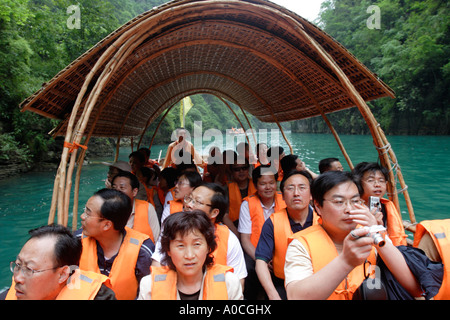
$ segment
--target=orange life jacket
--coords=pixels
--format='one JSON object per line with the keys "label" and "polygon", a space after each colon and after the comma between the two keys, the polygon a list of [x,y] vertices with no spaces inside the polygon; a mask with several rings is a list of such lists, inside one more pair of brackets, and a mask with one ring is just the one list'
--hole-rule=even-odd
{"label": "orange life jacket", "polygon": [[[239,217],[240,207],[243,200],[241,196],[240,190],[238,184],[235,182],[229,182],[228,184],[229,202],[229,217],[233,222],[239,219]],[[253,195],[256,191],[256,189],[251,179],[249,179],[248,182],[248,196]]]}
{"label": "orange life jacket", "polygon": [[[310,254],[314,274],[316,273],[338,256],[337,250],[331,239],[321,225],[317,224],[296,233],[291,237],[289,239],[289,243],[294,239],[299,240]],[[328,300],[351,300],[355,291],[356,291],[365,278],[364,273],[365,275],[364,263],[353,269],[328,298]],[[376,261],[375,249],[372,248],[372,250],[368,260],[372,265],[375,265]]]}
{"label": "orange life jacket", "polygon": [[[177,300],[177,273],[167,267],[153,267],[152,265],[151,270],[152,283],[151,296],[152,300]],[[233,268],[219,264],[215,264],[207,269],[203,285],[203,293],[202,300],[228,300],[228,294],[225,279],[225,272],[233,272]]]}
{"label": "orange life jacket", "polygon": [[154,194],[157,188],[156,186],[148,186],[144,185],[144,187],[146,191],[147,197],[147,201],[150,203],[155,207],[154,198]]}
{"label": "orange life jacket", "polygon": [[[289,243],[288,239],[294,234],[291,228],[288,216],[286,209],[273,213],[269,218],[272,220],[274,233],[274,245],[273,262],[272,260],[274,274],[279,278],[284,279],[285,277],[284,271],[285,259],[287,248]],[[313,225],[317,225],[319,216],[313,210]]]}
{"label": "orange life jacket", "polygon": [[217,223],[215,225],[216,229],[215,233],[216,237],[217,247],[215,251],[213,253],[214,259],[214,263],[217,264],[223,265],[227,265],[228,242],[230,230],[229,229],[226,225]]}
{"label": "orange life jacket", "polygon": [[428,232],[432,239],[434,244],[436,247],[442,260],[444,267],[444,273],[442,285],[438,293],[434,298],[436,300],[450,300],[450,226],[450,219],[446,219],[442,220],[431,220],[423,221],[416,226],[416,231],[414,237],[414,241],[413,246],[417,248],[424,234]]}
{"label": "orange life jacket", "polygon": [[[252,225],[252,232],[250,238],[251,242],[254,246],[256,248],[261,233],[262,227],[265,221],[262,205],[260,200],[257,194],[255,194],[247,197],[243,200],[248,202],[250,214]],[[282,197],[281,192],[276,192],[275,197],[275,202],[274,213],[287,207]]]}
{"label": "orange life jacket", "polygon": [[[92,300],[95,298],[103,283],[109,287],[111,286],[110,282],[107,276],[97,273],[89,271],[81,271],[80,269],[76,269],[74,274],[70,276],[68,284],[64,286],[56,298],[56,300]],[[10,288],[5,299],[6,300],[17,300],[15,287],[14,277]]]}
{"label": "orange life jacket", "polygon": [[395,246],[404,245],[406,246],[406,240],[407,236],[404,229],[401,216],[398,212],[393,202],[387,199],[381,198],[380,202],[385,205],[387,215],[386,219],[386,226],[389,237],[392,241]]}
{"label": "orange life jacket", "polygon": [[169,200],[170,210],[170,214],[183,211],[183,201],[181,200],[171,200],[170,202]]}
{"label": "orange life jacket", "polygon": [[[135,230],[125,227],[126,233],[117,255],[113,263],[109,276],[110,282],[111,280],[112,289],[115,293],[118,300],[132,300],[136,298],[139,284],[136,278],[135,269],[140,249],[144,240],[148,239],[148,236]],[[82,239],[83,248],[80,263],[80,269],[101,273],[98,266],[97,243],[95,239],[90,237],[86,237]]]}
{"label": "orange life jacket", "polygon": [[154,244],[155,242],[153,234],[151,227],[149,223],[148,211],[150,203],[146,201],[137,199],[135,199],[135,213],[134,220],[133,229],[145,234],[148,235],[151,240],[152,240]]}

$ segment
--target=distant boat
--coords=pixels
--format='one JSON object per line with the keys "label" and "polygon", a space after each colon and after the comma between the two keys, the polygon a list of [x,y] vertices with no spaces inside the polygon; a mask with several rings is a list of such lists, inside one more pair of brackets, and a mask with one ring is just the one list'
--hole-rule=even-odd
{"label": "distant boat", "polygon": [[230,128],[232,129],[227,129],[226,133],[228,134],[235,135],[245,134],[245,130],[244,132],[243,128]]}

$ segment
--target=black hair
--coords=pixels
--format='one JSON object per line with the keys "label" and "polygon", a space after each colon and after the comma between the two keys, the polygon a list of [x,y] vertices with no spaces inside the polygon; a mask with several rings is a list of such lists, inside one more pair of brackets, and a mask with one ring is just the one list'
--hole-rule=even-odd
{"label": "black hair", "polygon": [[313,200],[318,203],[321,207],[323,206],[324,196],[327,192],[336,186],[348,182],[353,182],[357,186],[359,194],[362,195],[363,191],[361,186],[358,180],[351,172],[345,171],[326,171],[318,176],[313,182],[311,186],[311,193]]}
{"label": "black hair", "polygon": [[260,165],[252,171],[252,180],[255,188],[260,177],[267,174],[267,173],[272,174],[275,176],[275,181],[277,181],[278,177],[278,172],[271,166],[273,165]]}
{"label": "black hair", "polygon": [[389,179],[389,173],[387,169],[376,162],[362,162],[358,164],[357,164],[352,171],[353,174],[360,180],[361,180],[363,176],[366,172],[370,172],[374,173],[378,171],[380,171],[383,175],[386,181],[390,180]]}
{"label": "black hair", "polygon": [[287,179],[294,175],[301,175],[305,177],[308,181],[310,186],[312,185],[313,179],[310,173],[306,171],[302,170],[292,170],[285,174],[284,173],[283,178],[280,184],[280,191],[283,192],[285,183]]}
{"label": "black hair", "polygon": [[171,167],[166,167],[166,168],[162,170],[160,174],[160,178],[164,178],[166,181],[169,189],[174,187],[177,179],[177,171],[175,168]]}
{"label": "black hair", "polygon": [[168,266],[171,270],[177,270],[171,258],[168,254],[170,250],[170,242],[175,239],[178,234],[184,236],[190,232],[197,230],[205,237],[209,250],[208,254],[204,263],[204,267],[214,264],[214,258],[212,254],[217,247],[215,232],[215,228],[208,216],[202,210],[194,210],[191,212],[179,212],[169,215],[164,222],[164,227],[161,236],[161,247],[160,251],[162,255],[161,263]]}
{"label": "black hair", "polygon": [[319,168],[319,172],[322,173],[326,172],[326,171],[330,170],[331,166],[332,163],[340,160],[338,158],[330,157],[332,158],[327,158],[320,160],[318,167]]}
{"label": "black hair", "polygon": [[216,217],[216,222],[221,222],[223,221],[223,217],[228,210],[229,204],[228,194],[222,186],[216,183],[203,183],[201,186],[205,187],[209,189],[214,192],[214,194],[210,201],[211,201],[211,210],[214,209],[218,209],[219,213]]}
{"label": "black hair", "polygon": [[100,209],[101,216],[104,218],[113,222],[114,228],[116,230],[123,232],[130,216],[132,211],[132,203],[130,198],[125,194],[117,190],[104,188],[94,193],[94,196],[100,196],[104,201]]}
{"label": "black hair", "polygon": [[151,151],[149,148],[143,147],[137,150],[137,151],[142,153],[146,153],[145,154],[146,157],[150,157]]}
{"label": "black hair", "polygon": [[138,151],[133,151],[135,152],[130,153],[129,158],[130,160],[133,157],[138,159],[142,164],[145,164],[145,157],[143,153],[142,155],[142,153]]}
{"label": "black hair", "polygon": [[187,171],[183,173],[182,173],[180,177],[184,176],[189,182],[189,184],[191,188],[195,188],[202,184],[202,180],[201,175],[197,172],[191,171]]}
{"label": "black hair", "polygon": [[111,184],[113,185],[115,180],[120,177],[125,177],[129,179],[132,189],[136,189],[137,187],[139,190],[139,181],[138,179],[133,173],[125,171],[121,171],[114,177]]}
{"label": "black hair", "polygon": [[283,154],[284,150],[284,148],[280,146],[273,146],[269,148],[267,152],[267,157],[272,160],[280,158],[278,157]]}
{"label": "black hair", "polygon": [[295,170],[297,165],[296,160],[299,158],[298,155],[290,154],[288,155],[287,155],[280,160],[280,165],[282,169],[284,174],[285,174],[292,170]]}
{"label": "black hair", "polygon": [[30,238],[28,239],[30,240],[34,238],[55,237],[56,239],[54,251],[55,260],[54,263],[57,266],[78,266],[79,262],[82,252],[82,246],[81,239],[73,235],[71,231],[67,228],[61,225],[55,224],[51,224],[49,225],[45,225],[29,231]]}

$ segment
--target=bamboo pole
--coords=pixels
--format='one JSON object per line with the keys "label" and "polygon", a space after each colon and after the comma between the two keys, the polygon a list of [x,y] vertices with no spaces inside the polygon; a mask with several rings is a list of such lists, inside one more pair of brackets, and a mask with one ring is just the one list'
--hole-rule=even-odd
{"label": "bamboo pole", "polygon": [[[399,165],[395,154],[392,148],[389,148],[388,152],[389,152],[391,158],[394,163],[398,165],[396,170],[403,193],[408,210],[409,215],[411,223],[416,223],[416,220],[411,200],[407,189],[408,187],[405,183],[401,169]],[[381,136],[385,142],[385,144],[388,144],[388,141],[381,127],[378,127]],[[395,195],[397,195],[397,204],[398,202],[398,195],[395,187]],[[400,209],[398,204],[398,209],[400,214]]]}
{"label": "bamboo pole", "polygon": [[[381,161],[384,166],[388,168],[390,177],[391,184],[396,182],[393,180],[395,180],[389,160],[388,153],[380,152],[384,144],[379,132],[377,128],[379,125],[364,100],[348,78],[339,66],[320,45],[312,37],[307,34],[302,25],[298,24],[300,33],[311,45],[324,61],[334,72],[348,93],[351,100],[355,103],[366,122],[370,130]],[[401,214],[399,210],[400,218]]]}
{"label": "bamboo pole", "polygon": [[322,109],[318,105],[316,106],[320,113],[321,113],[322,117],[334,136],[337,143],[346,161],[349,166],[350,170],[353,170],[354,167],[352,162],[340,138],[337,132]]}

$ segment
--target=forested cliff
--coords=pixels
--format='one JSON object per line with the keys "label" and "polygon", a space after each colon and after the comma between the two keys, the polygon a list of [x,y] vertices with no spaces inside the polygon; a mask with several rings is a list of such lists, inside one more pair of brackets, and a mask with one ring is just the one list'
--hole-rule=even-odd
{"label": "forested cliff", "polygon": [[[450,134],[449,119],[450,115],[448,87],[450,83],[449,42],[449,1],[388,0],[372,1],[326,0],[323,4],[318,26],[324,30],[347,48],[396,92],[396,99],[385,98],[369,103],[372,110],[386,132],[392,134]],[[25,98],[32,94],[75,59],[110,33],[137,15],[165,2],[164,0],[76,0],[81,12],[81,27],[70,27],[73,1],[69,0],[1,0],[0,5],[0,165],[19,164],[26,167],[52,157],[52,152],[57,153],[61,143],[51,138],[47,133],[57,125],[57,120],[50,120],[30,112],[21,113],[18,106]],[[203,120],[203,130],[210,128],[225,129],[239,126],[231,112],[223,113],[225,106],[215,97],[204,95],[192,96],[195,107],[189,113],[185,123],[188,128],[197,120]],[[330,115],[330,119],[339,133],[369,133],[363,119],[355,108]],[[328,132],[324,122],[319,117],[292,123],[292,129],[307,132]],[[168,142],[171,131],[179,125],[176,112],[168,115],[161,127],[156,143]],[[379,27],[370,29],[368,20],[372,19],[374,13],[366,9],[374,5],[378,8]],[[270,128],[270,124],[264,124],[251,117],[254,128]],[[146,140],[151,139],[155,123],[148,130]]]}
{"label": "forested cliff", "polygon": [[[385,98],[369,103],[375,116],[385,131],[390,134],[425,135],[450,135],[450,97],[449,93],[450,81],[450,36],[449,32],[450,20],[450,2],[446,0],[388,0],[374,1],[328,0],[323,3],[318,25],[345,47],[373,72],[377,75],[395,91],[396,99]],[[338,132],[355,134],[368,133],[366,124],[355,108],[330,115],[330,120]],[[327,132],[326,124],[319,117],[294,123],[293,130],[308,132]]]}

